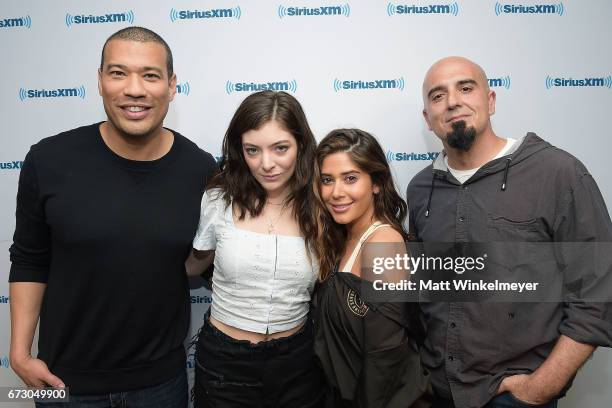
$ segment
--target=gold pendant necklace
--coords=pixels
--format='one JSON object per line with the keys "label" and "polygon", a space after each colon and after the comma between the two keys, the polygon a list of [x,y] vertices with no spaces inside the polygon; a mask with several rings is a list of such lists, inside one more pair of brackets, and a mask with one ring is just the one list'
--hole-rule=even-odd
{"label": "gold pendant necklace", "polygon": [[277,217],[275,218],[270,217],[266,217],[266,218],[268,222],[268,234],[270,234],[274,233],[276,229],[275,226],[278,221],[279,221],[283,214],[285,209],[284,205],[280,211]]}

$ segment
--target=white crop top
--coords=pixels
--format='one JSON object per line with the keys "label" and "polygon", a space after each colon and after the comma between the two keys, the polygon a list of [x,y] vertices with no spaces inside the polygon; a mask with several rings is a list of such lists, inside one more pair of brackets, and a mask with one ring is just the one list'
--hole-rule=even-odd
{"label": "white crop top", "polygon": [[317,276],[318,265],[314,259],[312,266],[307,256],[304,239],[300,237],[264,234],[237,228],[234,224],[231,205],[227,207],[218,188],[204,192],[201,204],[201,213],[198,229],[192,245],[196,250],[215,250],[211,312],[213,318],[233,327],[258,333],[276,333],[297,327],[307,318],[311,296]]}

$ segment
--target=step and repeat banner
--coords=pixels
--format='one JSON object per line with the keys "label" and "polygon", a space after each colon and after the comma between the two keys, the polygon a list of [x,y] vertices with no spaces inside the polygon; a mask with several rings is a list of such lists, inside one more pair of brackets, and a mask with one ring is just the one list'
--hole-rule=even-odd
{"label": "step and repeat banner", "polygon": [[[223,134],[236,107],[250,92],[266,89],[289,91],[300,100],[318,140],[336,127],[358,127],[373,133],[383,145],[400,189],[441,150],[441,145],[422,120],[421,82],[426,71],[434,61],[448,55],[467,56],[482,65],[497,96],[497,112],[493,119],[495,131],[501,136],[519,138],[529,130],[580,158],[592,172],[609,206],[612,202],[612,181],[607,176],[611,146],[609,112],[612,105],[612,55],[610,51],[612,4],[609,0],[496,1],[480,0],[387,1],[383,0],[314,0],[118,1],[23,0],[18,2],[2,2],[0,8],[1,98],[2,131],[0,135],[0,271],[0,387],[21,383],[9,368],[9,340],[8,249],[12,241],[17,184],[21,163],[30,146],[42,138],[72,128],[102,120],[106,117],[97,88],[97,72],[103,42],[114,31],[132,24],[148,27],[160,34],[171,46],[178,80],[177,93],[165,122],[218,158]],[[560,407],[605,407],[612,401],[612,351],[599,349],[578,375],[574,386]],[[197,332],[211,295],[195,281],[191,292],[193,333]],[[193,359],[186,361],[192,377]]]}

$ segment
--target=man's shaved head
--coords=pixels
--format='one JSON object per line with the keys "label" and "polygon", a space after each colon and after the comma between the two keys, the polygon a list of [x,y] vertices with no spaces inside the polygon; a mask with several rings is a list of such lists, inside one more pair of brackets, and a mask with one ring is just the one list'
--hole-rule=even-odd
{"label": "man's shaved head", "polygon": [[483,68],[474,62],[464,57],[456,56],[449,56],[436,61],[429,69],[426,74],[422,85],[424,102],[426,101],[429,92],[434,85],[431,82],[441,70],[446,70],[454,66],[460,66],[471,70],[475,79],[488,89],[488,82],[486,74]]}
{"label": "man's shaved head", "polygon": [[424,106],[423,115],[430,129],[445,143],[450,147],[467,152],[474,142],[483,132],[492,133],[490,117],[495,111],[495,92],[490,90],[486,75],[482,67],[467,58],[455,56],[450,56],[436,62],[430,67],[425,76],[422,89]]}

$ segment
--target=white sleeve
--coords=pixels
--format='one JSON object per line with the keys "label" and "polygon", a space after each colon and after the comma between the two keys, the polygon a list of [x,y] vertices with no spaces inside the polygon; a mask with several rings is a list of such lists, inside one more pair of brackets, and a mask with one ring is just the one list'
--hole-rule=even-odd
{"label": "white sleeve", "polygon": [[193,243],[193,247],[197,250],[212,250],[216,249],[216,244],[215,225],[219,218],[220,213],[219,208],[222,204],[222,197],[216,193],[218,191],[205,191],[202,198],[200,216],[198,228]]}

